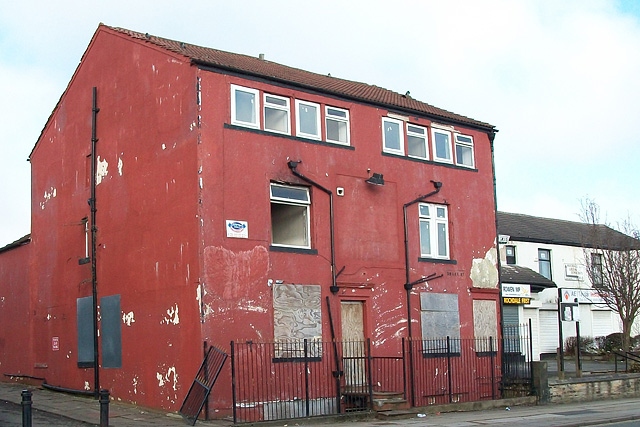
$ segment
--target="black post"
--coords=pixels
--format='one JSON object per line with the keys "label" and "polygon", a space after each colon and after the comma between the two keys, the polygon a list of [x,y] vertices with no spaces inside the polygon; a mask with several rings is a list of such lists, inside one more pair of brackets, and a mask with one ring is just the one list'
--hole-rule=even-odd
{"label": "black post", "polygon": [[562,295],[561,294],[562,291],[561,288],[558,288],[557,294],[558,300],[557,304],[558,316],[558,327],[559,345],[558,349],[559,355],[559,378],[562,379],[564,378],[564,354],[563,345],[564,347],[563,338],[562,313],[561,308]]}
{"label": "black post", "polygon": [[32,395],[31,391],[27,390],[23,390],[21,394],[22,398],[21,404],[22,408],[22,427],[32,427]]}
{"label": "black post", "polygon": [[576,323],[576,377],[580,378],[581,376],[582,378],[582,365],[581,361],[580,342],[580,333],[579,320],[578,320],[574,323]]}
{"label": "black post", "polygon": [[308,340],[306,337],[303,342],[304,348],[304,370],[305,392],[305,416],[308,417],[310,416],[310,403],[309,380],[309,355]]}
{"label": "black post", "polygon": [[99,396],[100,410],[100,427],[109,427],[109,402],[110,400],[109,395],[109,391],[105,389],[101,389],[99,393],[100,397]]}

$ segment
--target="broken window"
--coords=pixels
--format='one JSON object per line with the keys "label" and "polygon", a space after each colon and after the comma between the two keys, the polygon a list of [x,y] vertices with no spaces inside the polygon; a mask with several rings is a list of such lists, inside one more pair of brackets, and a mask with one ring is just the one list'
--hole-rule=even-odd
{"label": "broken window", "polygon": [[310,248],[310,239],[309,208],[310,204],[309,189],[305,187],[300,187],[277,184],[272,183],[270,187],[271,201],[272,245],[277,246],[300,248]]}

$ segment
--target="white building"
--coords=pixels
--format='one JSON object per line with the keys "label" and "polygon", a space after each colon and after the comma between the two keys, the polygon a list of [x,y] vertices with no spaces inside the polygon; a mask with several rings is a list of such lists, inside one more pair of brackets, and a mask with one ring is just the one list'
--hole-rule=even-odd
{"label": "white building", "polygon": [[[498,212],[497,216],[503,290],[511,284],[530,285],[530,298],[522,298],[518,304],[503,303],[503,318],[505,325],[532,322],[533,360],[538,360],[540,354],[555,354],[559,345],[559,324],[562,324],[563,342],[567,337],[576,336],[575,318],[579,318],[580,337],[598,337],[621,331],[619,316],[604,304],[603,300],[594,292],[585,269],[585,247],[589,247],[588,236],[592,234],[593,226],[589,224],[510,213]],[[560,296],[564,317],[573,317],[574,321],[560,321],[558,315],[558,300]],[[507,300],[503,293],[503,302],[517,302],[516,299]],[[587,248],[586,256],[592,256]],[[617,232],[609,228],[607,232]]]}

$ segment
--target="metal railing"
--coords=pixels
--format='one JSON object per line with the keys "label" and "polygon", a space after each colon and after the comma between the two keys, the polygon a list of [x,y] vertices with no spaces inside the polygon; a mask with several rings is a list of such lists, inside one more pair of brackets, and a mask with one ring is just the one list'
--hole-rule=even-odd
{"label": "metal railing", "polygon": [[308,340],[284,342],[231,342],[233,405],[233,418],[235,423],[310,417],[373,409],[374,403],[391,396],[411,406],[427,406],[437,404],[497,399],[516,384],[530,392],[531,377],[529,336],[524,328],[517,336],[498,340],[492,338],[457,338],[447,337],[439,339],[399,341],[395,355],[372,346],[371,340],[345,342]]}

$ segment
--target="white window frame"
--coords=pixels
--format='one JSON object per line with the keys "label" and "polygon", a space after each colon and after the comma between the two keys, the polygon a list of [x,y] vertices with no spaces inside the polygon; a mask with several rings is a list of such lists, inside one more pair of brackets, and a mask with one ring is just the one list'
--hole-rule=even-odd
{"label": "white window frame", "polygon": [[[296,186],[274,183],[270,183],[270,209],[273,204],[287,205],[305,207],[306,209],[305,216],[306,224],[304,224],[304,228],[306,244],[302,245],[297,245],[274,242],[273,229],[273,218],[271,218],[271,246],[310,249],[311,247],[310,218],[310,193],[308,187]],[[306,193],[305,200],[299,199],[275,196],[273,194],[273,187],[294,189],[299,190],[304,190]]]}
{"label": "white window frame", "polygon": [[[425,127],[409,123],[406,124],[407,142],[407,154],[409,157],[421,159],[425,160],[429,160],[429,150],[428,137],[429,133],[427,128]],[[413,155],[409,153],[409,137],[420,138],[424,140],[425,157]],[[416,132],[411,130],[411,128],[422,129],[423,133]]]}
{"label": "white window frame", "polygon": [[[325,141],[328,142],[347,146],[350,145],[350,125],[349,110],[337,107],[326,105],[325,108]],[[334,139],[330,139],[327,131],[329,121],[332,121],[340,123],[344,123],[346,126],[346,134],[345,136],[346,140],[342,141]],[[338,112],[344,113],[344,117],[330,113],[330,110],[334,110]]]}
{"label": "white window frame", "polygon": [[[291,127],[290,98],[281,96],[268,93],[263,93],[263,115],[264,129],[265,131],[283,134],[290,135]],[[267,109],[282,111],[286,113],[286,131],[271,128],[267,128]],[[278,99],[279,100],[284,101],[285,105],[277,104],[269,101],[268,98]]]}
{"label": "white window frame", "polygon": [[[448,163],[453,164],[453,160],[452,143],[453,142],[452,133],[450,130],[432,127],[432,144],[433,160],[437,162]],[[448,158],[440,157],[438,156],[436,143],[436,134],[444,134],[448,136],[448,150],[449,156]]]}
{"label": "white window frame", "polygon": [[[420,227],[419,225],[420,248],[421,257],[441,259],[450,259],[450,251],[449,242],[450,238],[449,233],[448,206],[442,204],[420,203],[418,209]],[[430,253],[426,253],[422,251],[423,245],[422,226],[420,225],[424,222],[429,224],[429,239],[430,245],[429,249]],[[440,250],[438,236],[438,225],[444,225],[445,236],[444,249],[446,254],[440,254]],[[428,215],[422,213],[421,207],[423,206],[428,207],[429,213]],[[438,209],[444,209],[444,217],[438,217]]]}
{"label": "white window frame", "polygon": [[[295,99],[296,123],[296,136],[318,140],[322,139],[321,138],[320,112],[321,110],[319,104],[311,102]],[[316,112],[315,117],[316,130],[316,134],[307,133],[302,131],[301,128],[300,117],[301,119],[300,109],[303,107],[310,107],[315,108]]]}
{"label": "white window frame", "polygon": [[[456,159],[455,160],[457,165],[464,167],[473,168],[475,167],[475,163],[474,146],[473,137],[469,135],[465,135],[456,133],[454,136],[454,147],[455,155]],[[471,155],[471,164],[466,164],[461,161],[458,157],[458,146],[470,149]],[[461,141],[460,138],[461,137],[470,139],[470,142],[466,141]]]}
{"label": "white window frame", "polygon": [[[231,123],[235,125],[243,126],[245,127],[260,128],[260,99],[258,90],[236,85],[232,84],[230,85],[231,95]],[[237,118],[236,109],[236,92],[238,91],[253,94],[254,98],[253,99],[254,103],[253,108],[253,114],[255,118],[255,122],[249,122],[241,120]]]}
{"label": "white window frame", "polygon": [[[400,155],[404,155],[404,121],[388,117],[382,117],[382,132],[383,148],[383,152]],[[398,125],[399,149],[387,147],[386,135],[387,135],[386,129],[387,127],[386,123],[390,123]]]}

